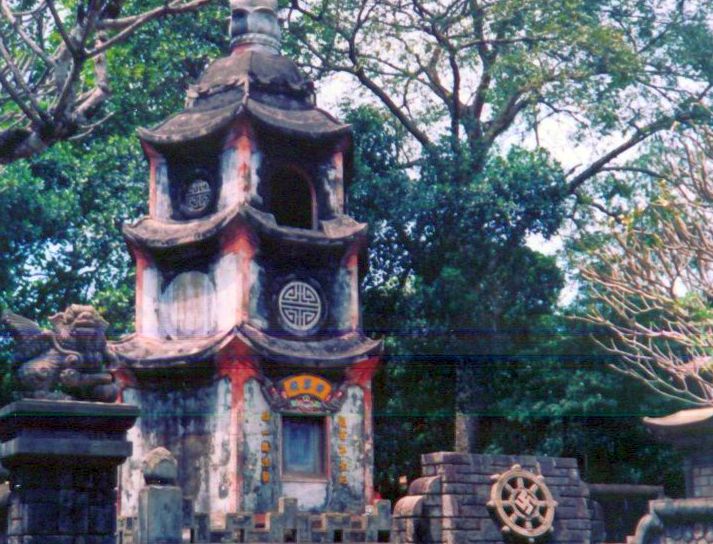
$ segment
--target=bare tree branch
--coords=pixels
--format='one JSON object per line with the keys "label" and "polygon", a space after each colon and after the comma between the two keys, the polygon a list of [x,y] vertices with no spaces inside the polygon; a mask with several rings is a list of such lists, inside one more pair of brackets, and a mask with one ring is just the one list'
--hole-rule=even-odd
{"label": "bare tree branch", "polygon": [[610,233],[605,244],[597,248],[579,266],[581,276],[588,282],[594,301],[584,320],[610,331],[609,343],[598,339],[599,344],[619,358],[617,370],[639,379],[662,394],[700,405],[713,405],[713,231],[713,179],[709,175],[713,152],[713,133],[700,127],[695,134],[669,142],[669,155],[653,168],[638,169],[646,175],[655,174],[660,184],[658,197],[644,210],[635,212]]}
{"label": "bare tree branch", "polygon": [[[150,21],[169,16],[198,10],[214,0],[171,0],[158,7],[124,17],[119,17],[124,0],[114,0],[110,10],[106,1],[92,0],[83,3],[81,15],[74,17],[55,0],[35,0],[26,4],[24,11],[14,11],[9,0],[0,0],[0,16],[5,22],[0,38],[0,98],[8,106],[0,119],[0,165],[38,154],[56,142],[88,134],[107,116],[101,112],[101,106],[110,94],[110,75],[107,70],[106,53],[110,48],[130,36]],[[88,61],[93,68],[94,78],[84,78]]]}

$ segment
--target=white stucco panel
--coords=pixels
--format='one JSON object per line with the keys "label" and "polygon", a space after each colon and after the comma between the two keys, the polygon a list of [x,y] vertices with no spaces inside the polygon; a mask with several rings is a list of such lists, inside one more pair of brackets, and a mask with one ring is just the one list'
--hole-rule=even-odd
{"label": "white stucco panel", "polygon": [[147,336],[160,337],[158,311],[158,305],[157,305],[159,289],[159,274],[156,268],[152,266],[145,267],[142,273],[141,318],[140,320],[141,326],[137,332]]}
{"label": "white stucco panel", "polygon": [[243,203],[245,200],[244,183],[238,177],[238,162],[237,153],[235,149],[231,147],[223,151],[221,158],[221,175],[222,183],[219,200],[216,209],[221,210]]}
{"label": "white stucco panel", "polygon": [[296,498],[298,502],[298,509],[301,511],[318,511],[323,509],[327,501],[327,482],[318,482],[295,481],[291,482],[283,482],[282,487],[282,496],[292,498]]}
{"label": "white stucco panel", "polygon": [[216,297],[217,329],[221,331],[228,330],[237,324],[239,320],[239,309],[243,296],[242,291],[243,283],[239,277],[240,269],[240,263],[242,256],[238,254],[230,253],[220,257],[215,266],[214,273],[216,288]]}
{"label": "white stucco panel", "polygon": [[162,334],[177,338],[183,338],[195,336],[206,336],[216,332],[217,317],[216,298],[216,289],[209,275],[198,271],[188,271],[180,274],[174,278],[160,296],[159,315],[159,321]]}

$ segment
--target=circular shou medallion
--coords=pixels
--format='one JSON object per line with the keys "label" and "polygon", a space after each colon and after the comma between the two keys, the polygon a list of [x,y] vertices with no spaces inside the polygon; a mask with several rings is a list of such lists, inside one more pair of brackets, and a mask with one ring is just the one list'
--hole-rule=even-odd
{"label": "circular shou medallion", "polygon": [[497,474],[491,477],[495,482],[491,489],[490,500],[487,505],[501,524],[501,531],[505,534],[532,543],[538,538],[552,531],[554,515],[557,504],[544,481],[544,477],[522,469],[520,465],[514,465],[511,469],[502,474]]}
{"label": "circular shou medallion", "polygon": [[304,281],[294,280],[286,284],[278,294],[278,307],[280,319],[287,330],[298,333],[308,333],[318,325],[321,319],[323,310],[321,299],[316,289]]}
{"label": "circular shou medallion", "polygon": [[181,204],[181,211],[190,218],[198,217],[204,214],[211,205],[213,193],[210,183],[206,179],[199,178],[194,180],[186,187]]}

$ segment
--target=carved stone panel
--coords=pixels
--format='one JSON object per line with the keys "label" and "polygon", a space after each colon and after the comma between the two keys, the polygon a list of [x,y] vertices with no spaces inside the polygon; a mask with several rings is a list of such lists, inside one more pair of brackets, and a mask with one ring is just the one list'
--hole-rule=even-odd
{"label": "carved stone panel", "polygon": [[500,523],[502,532],[513,537],[532,543],[539,537],[545,535],[552,530],[555,511],[557,505],[544,481],[544,477],[523,469],[517,464],[507,471],[493,476],[494,483],[491,489],[491,494],[488,506]]}
{"label": "carved stone panel", "polygon": [[304,281],[294,280],[287,283],[279,292],[277,301],[279,318],[282,325],[285,329],[296,334],[306,334],[315,330],[319,325],[323,316],[323,301],[316,288]]}

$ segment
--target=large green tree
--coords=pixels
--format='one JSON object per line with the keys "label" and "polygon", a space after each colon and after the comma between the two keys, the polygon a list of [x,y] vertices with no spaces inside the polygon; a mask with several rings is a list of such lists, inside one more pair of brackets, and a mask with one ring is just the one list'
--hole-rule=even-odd
{"label": "large green tree", "polygon": [[[292,0],[289,16],[291,34],[304,48],[303,64],[317,74],[346,74],[359,84],[365,100],[383,107],[407,138],[398,197],[378,208],[384,231],[376,234],[388,236],[398,268],[380,278],[400,285],[398,304],[405,309],[398,329],[409,331],[420,316],[429,343],[417,352],[439,356],[457,369],[456,412],[456,448],[467,451],[487,444],[487,436],[477,440],[477,418],[495,400],[487,395],[490,373],[481,362],[517,348],[514,337],[502,335],[552,306],[559,281],[553,261],[527,248],[530,235],[552,236],[572,207],[588,199],[589,184],[613,168],[626,168],[627,153],[656,134],[708,117],[713,73],[707,47],[713,40],[708,24],[711,2],[669,2],[657,0],[527,0],[437,0]],[[570,138],[585,138],[591,145],[580,164],[566,171],[548,154],[548,135],[563,129]]]}
{"label": "large green tree", "polygon": [[[448,186],[438,182],[437,167],[432,167],[432,187],[424,187],[399,166],[405,149],[403,129],[383,113],[362,106],[346,115],[356,130],[356,180],[349,193],[351,212],[371,224],[370,270],[365,287],[365,327],[387,338],[387,364],[376,381],[376,457],[377,479],[381,492],[391,498],[399,496],[399,476],[416,477],[420,474],[419,453],[452,448],[456,401],[485,418],[480,430],[486,452],[531,453],[576,457],[588,482],[664,483],[672,494],[681,491],[681,482],[671,452],[653,443],[639,422],[642,415],[662,414],[674,409],[614,373],[608,365],[616,360],[589,338],[598,330],[577,326],[553,307],[564,278],[554,259],[527,248],[519,231],[517,217],[539,216],[537,233],[555,229],[562,218],[562,207],[552,195],[561,185],[561,170],[543,155],[514,148],[487,169],[488,177],[475,176],[471,183],[452,195]],[[397,231],[405,220],[413,236],[427,240],[432,267],[423,270],[438,276],[422,278],[415,272]],[[588,295],[583,292],[581,301],[568,312],[581,314]],[[453,386],[458,375],[471,381],[457,392]]]}
{"label": "large green tree", "polygon": [[40,155],[5,166],[0,177],[0,208],[5,219],[0,226],[0,303],[31,317],[49,316],[72,302],[93,302],[99,306],[114,327],[114,333],[125,332],[133,326],[133,269],[121,232],[121,224],[142,215],[147,197],[147,165],[134,130],[139,126],[155,123],[181,108],[187,86],[197,79],[207,62],[228,48],[227,25],[214,25],[215,21],[227,21],[227,5],[173,18],[147,22],[142,32],[111,48],[106,55],[107,68],[113,75],[112,92],[103,105],[104,111],[111,116],[87,138],[58,143]]}

